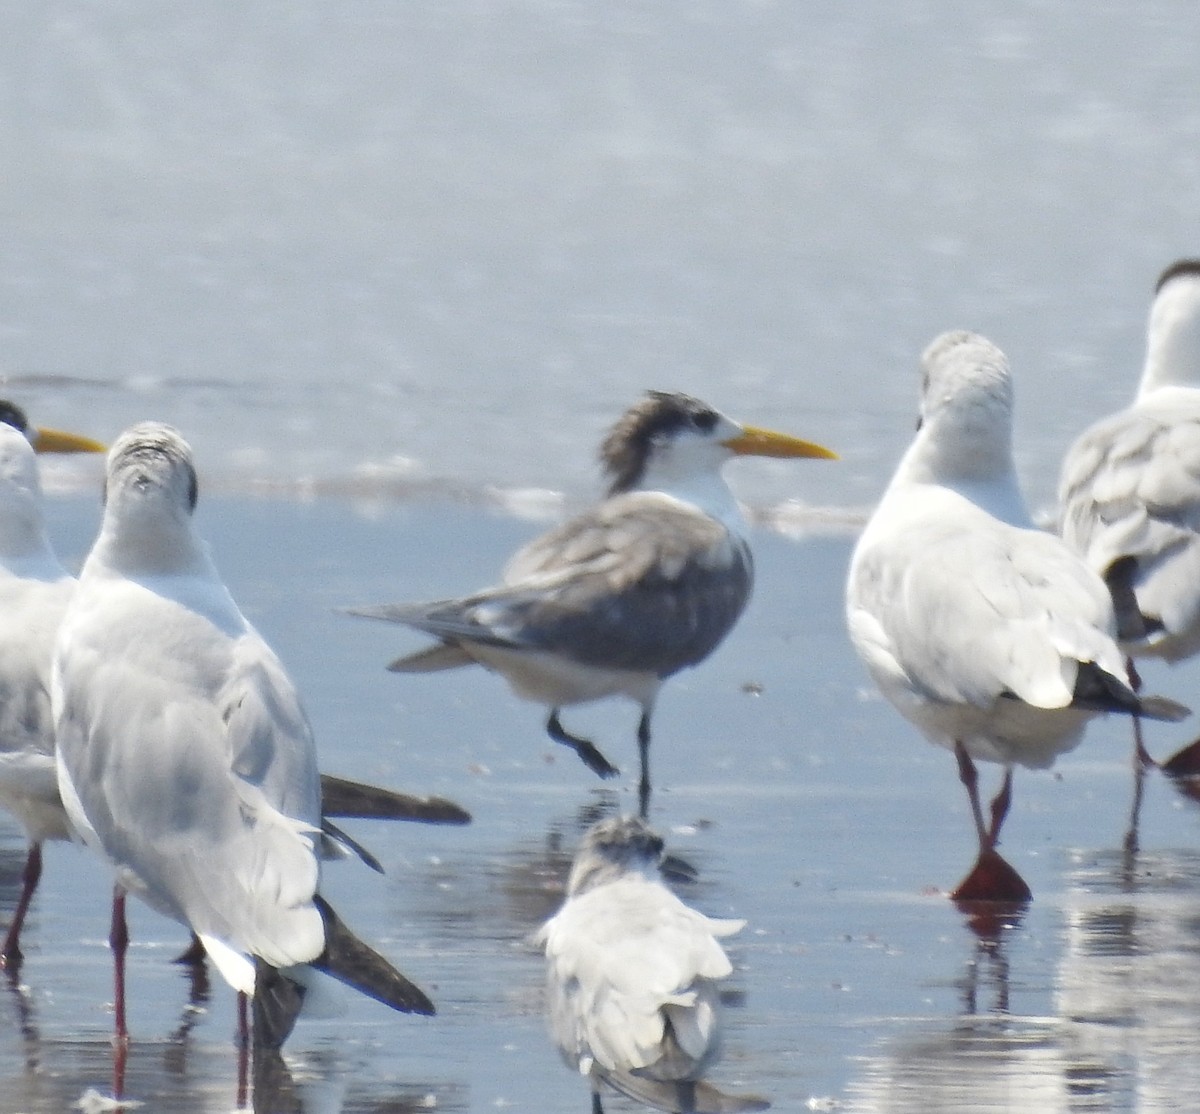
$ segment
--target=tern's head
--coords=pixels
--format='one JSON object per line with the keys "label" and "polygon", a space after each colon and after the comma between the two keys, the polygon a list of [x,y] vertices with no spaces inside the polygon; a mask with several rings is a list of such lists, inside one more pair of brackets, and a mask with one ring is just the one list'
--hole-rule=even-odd
{"label": "tern's head", "polygon": [[708,473],[716,473],[723,463],[735,455],[835,458],[835,454],[820,446],[787,435],[740,425],[696,398],[677,392],[651,391],[622,415],[605,439],[600,450],[601,461],[610,483],[610,495]]}
{"label": "tern's head", "polygon": [[38,453],[103,453],[106,447],[99,442],[83,436],[31,425],[24,410],[11,400],[0,399],[0,422],[18,430],[25,436]]}
{"label": "tern's head", "polygon": [[1150,312],[1147,333],[1147,352],[1141,387],[1142,392],[1158,387],[1173,385],[1200,387],[1200,259],[1182,259],[1170,265],[1159,278]]}
{"label": "tern's head", "polygon": [[45,541],[39,476],[33,448],[23,430],[5,420],[0,420],[0,550],[5,557],[15,557],[49,544]]}
{"label": "tern's head", "polygon": [[34,452],[70,452],[103,451],[103,446],[86,438],[32,427],[22,407],[8,400],[0,400],[0,549],[6,557],[15,557],[35,551],[49,551],[49,542],[45,535],[40,480]]}
{"label": "tern's head", "polygon": [[919,431],[914,448],[921,458],[921,464],[940,480],[987,479],[1011,470],[1012,384],[1007,359],[997,347],[978,334],[960,330],[940,334],[925,350],[921,358],[922,376]]}
{"label": "tern's head", "polygon": [[574,860],[568,884],[568,895],[574,896],[632,872],[656,871],[661,861],[664,844],[662,838],[641,819],[633,816],[606,818],[591,826],[584,835]]}

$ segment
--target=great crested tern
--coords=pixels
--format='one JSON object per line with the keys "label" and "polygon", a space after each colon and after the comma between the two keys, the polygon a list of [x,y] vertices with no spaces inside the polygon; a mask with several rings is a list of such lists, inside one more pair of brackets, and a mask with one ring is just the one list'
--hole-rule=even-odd
{"label": "great crested tern", "polygon": [[[994,849],[1010,802],[1013,765],[1044,769],[1080,742],[1087,721],[1101,712],[1116,712],[1176,720],[1188,713],[1181,705],[1156,697],[1138,698],[1127,681],[1110,598],[1103,581],[1059,537],[1032,527],[1012,461],[1012,386],[1008,362],[1001,351],[981,336],[961,331],[942,334],[924,351],[919,429],[853,551],[846,592],[847,622],[853,645],[884,695],[931,740],[954,751],[969,798],[980,847],[977,865],[952,895],[957,899],[1029,900],[1029,887]],[[986,824],[980,806],[974,760],[1000,763],[1006,771]]]}
{"label": "great crested tern", "polygon": [[[1064,459],[1059,485],[1059,529],[1064,539],[1106,581],[1114,599],[1120,644],[1129,658],[1130,677],[1138,681],[1132,658],[1160,658],[1174,664],[1200,651],[1200,259],[1182,259],[1169,266],[1158,279],[1148,321],[1146,355],[1136,395],[1131,406],[1093,424],[1078,437]],[[1186,773],[1200,772],[1200,747],[1189,747],[1165,766]],[[1137,731],[1137,757],[1142,764],[1152,763]]]}
{"label": "great crested tern", "polygon": [[639,817],[619,817],[600,820],[586,831],[571,868],[564,905],[534,936],[546,955],[546,1005],[552,1036],[567,1065],[590,1081],[593,1114],[602,1114],[601,1088],[606,1085],[633,1099],[664,1111],[725,1112],[765,1110],[771,1105],[759,1096],[727,1094],[702,1079],[719,1052],[721,983],[733,969],[718,939],[739,932],[745,921],[712,919],[687,906],[659,879],[664,841]]}
{"label": "great crested tern", "polygon": [[567,732],[559,718],[562,707],[622,694],[639,704],[640,799],[643,816],[648,808],[650,723],[655,700],[665,678],[704,660],[727,635],[748,602],[754,573],[745,523],[720,468],[735,455],[836,458],[828,449],[787,435],[741,425],[702,402],[685,394],[650,391],[620,418],[602,444],[600,456],[610,486],[604,501],[528,543],[510,559],[499,585],[462,598],[347,609],[353,614],[403,623],[441,639],[437,646],[391,662],[394,672],[428,672],[479,664],[502,675],[518,696],[550,707],[546,730],[552,739],[571,748],[601,778],[619,773],[592,742]]}
{"label": "great crested tern", "polygon": [[400,1012],[433,1013],[430,1000],[390,963],[351,933],[320,894],[320,859],[325,841],[314,738],[300,701],[280,661],[238,610],[193,526],[198,484],[190,447],[173,428],[145,422],[123,433],[108,454],[103,522],[60,627],[53,660],[52,687],[59,788],[73,828],[114,870],[113,932],[117,1039],[127,1041],[124,1008],[125,893],[129,891],[193,930],[225,979],[242,995],[253,995],[255,1044],[277,1046],[287,1037],[313,970],[327,973]]}
{"label": "great crested tern", "polygon": [[51,655],[57,628],[75,583],[59,562],[48,539],[43,516],[41,487],[35,452],[104,452],[103,444],[77,435],[32,427],[21,407],[0,399],[0,613],[5,619],[0,625],[0,804],[23,825],[29,844],[20,895],[0,949],[0,966],[15,973],[21,962],[20,937],[27,911],[42,874],[42,842],[70,839],[69,826],[59,798],[55,774],[53,729],[49,695]]}

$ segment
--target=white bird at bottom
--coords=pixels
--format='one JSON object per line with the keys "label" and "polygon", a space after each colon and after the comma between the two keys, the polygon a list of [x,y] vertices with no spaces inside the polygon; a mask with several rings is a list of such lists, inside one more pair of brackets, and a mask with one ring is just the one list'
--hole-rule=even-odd
{"label": "white bird at bottom", "polygon": [[664,841],[638,817],[618,817],[599,821],[586,831],[570,871],[566,899],[560,911],[539,930],[535,939],[545,950],[547,1008],[551,1033],[566,1063],[590,1081],[593,1114],[603,1114],[601,1091],[605,1085],[633,1099],[664,1111],[721,1114],[766,1110],[771,1104],[759,1096],[724,1093],[701,1078],[718,1055],[720,1043],[720,983],[733,969],[718,939],[738,932],[746,921],[711,919],[686,905],[658,878]]}

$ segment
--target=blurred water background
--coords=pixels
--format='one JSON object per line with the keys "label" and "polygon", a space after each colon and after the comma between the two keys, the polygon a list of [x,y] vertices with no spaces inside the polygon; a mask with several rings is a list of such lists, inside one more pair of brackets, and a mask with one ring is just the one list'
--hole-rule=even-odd
{"label": "blurred water background", "polygon": [[[1180,1110],[1197,1094],[1199,837],[1194,806],[1159,778],[1149,784],[1138,855],[1122,852],[1129,787],[1125,730],[1104,724],[1051,775],[1020,776],[1006,848],[1037,894],[1021,923],[982,941],[942,896],[968,863],[972,831],[951,764],[872,697],[842,635],[839,590],[852,535],[912,433],[918,351],[942,328],[980,329],[1009,352],[1018,379],[1018,464],[1035,506],[1049,507],[1061,454],[1078,430],[1132,395],[1153,279],[1171,259],[1200,251],[1200,8],[1183,0],[1129,4],[677,2],[309,0],[52,2],[0,7],[0,377],[37,420],[105,438],[147,416],[175,422],[195,445],[202,476],[201,524],[236,595],[297,676],[331,770],[456,797],[477,815],[470,829],[356,828],[389,868],[383,885],[351,864],[328,871],[334,903],[439,1001],[437,1020],[395,1019],[360,1001],[342,1022],[303,1025],[287,1050],[289,1079],[262,1108],[376,1114],[413,1110],[587,1110],[586,1088],[555,1061],[540,1020],[540,964],[523,939],[555,907],[574,840],[596,812],[632,806],[627,787],[603,791],[541,736],[539,715],[490,677],[395,679],[381,665],[413,642],[397,631],[333,614],[337,605],[453,593],[488,582],[513,545],[596,490],[595,444],[613,418],[646,387],[687,389],[738,417],[824,441],[844,455],[839,465],[739,461],[729,476],[758,519],[759,592],[746,620],[709,664],[667,686],[657,724],[655,820],[702,874],[684,896],[714,915],[745,915],[722,1081],[768,1093],[781,1111]],[[106,883],[78,851],[55,847],[31,921],[22,979],[0,1003],[0,1111],[50,1114],[105,1088],[110,1063]],[[228,1111],[235,1104],[232,999],[218,984],[202,994],[166,961],[183,942],[177,927],[135,910],[129,1093],[155,1111]],[[99,461],[47,461],[55,539],[70,562],[86,553],[98,516]],[[620,765],[633,763],[631,710],[612,704],[580,715]],[[23,841],[6,821],[0,829],[0,909],[11,909]],[[1193,703],[1197,671],[1151,673],[1151,686]]]}

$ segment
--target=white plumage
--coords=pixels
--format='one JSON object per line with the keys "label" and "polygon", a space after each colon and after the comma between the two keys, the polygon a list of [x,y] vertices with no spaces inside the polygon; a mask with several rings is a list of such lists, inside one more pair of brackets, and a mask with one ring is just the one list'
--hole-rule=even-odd
{"label": "white plumage", "polygon": [[0,952],[0,964],[14,970],[21,958],[19,940],[24,918],[41,873],[41,845],[44,841],[70,839],[70,827],[58,793],[54,757],[54,735],[49,693],[51,656],[58,626],[74,588],[74,581],[58,561],[46,533],[39,475],[32,438],[50,451],[101,451],[99,443],[49,430],[49,437],[29,428],[23,412],[9,402],[0,402],[0,617],[0,782],[0,804],[23,825],[30,845],[22,893]]}
{"label": "white plumage", "polygon": [[[1042,768],[1079,743],[1088,720],[1101,711],[1124,711],[1178,718],[1185,710],[1159,699],[1139,702],[1126,681],[1123,658],[1117,646],[1111,600],[1104,584],[1058,537],[1033,528],[1019,487],[1011,454],[1012,385],[1007,360],[995,346],[975,333],[953,332],[938,337],[924,352],[920,428],[854,550],[847,585],[847,623],[854,646],[884,695],[932,741],[955,751],[970,794],[982,852],[992,851],[1007,805],[1012,766]],[[989,826],[984,824],[975,793],[973,758],[1002,763],[1007,775]]]}
{"label": "white plumage", "polygon": [[547,1006],[552,1034],[566,1062],[590,1080],[598,1111],[601,1083],[663,1110],[762,1110],[768,1105],[756,1096],[728,1096],[700,1079],[718,1053],[720,1032],[719,982],[731,975],[732,967],[718,939],[739,932],[745,921],[710,919],[682,903],[657,877],[663,842],[639,819],[628,817],[597,822],[585,835],[574,862],[563,907],[537,934],[547,959]]}
{"label": "white plumage", "polygon": [[197,486],[190,448],[171,428],[147,422],[124,433],[109,453],[104,520],[60,629],[54,658],[53,689],[60,793],[72,821],[86,843],[112,865],[119,886],[194,930],[227,981],[240,992],[254,994],[257,970],[315,965],[397,1007],[431,1011],[427,998],[392,971],[412,993],[410,1003],[399,1006],[383,980],[369,989],[345,974],[330,944],[345,929],[320,897],[321,792],[314,739],[296,693],[279,660],[238,610],[192,526]]}
{"label": "white plumage", "polygon": [[1195,654],[1200,647],[1200,261],[1182,259],[1161,275],[1149,317],[1145,363],[1132,405],[1092,425],[1075,441],[1065,458],[1059,484],[1060,530],[1065,540],[1108,583],[1114,594],[1123,649],[1132,656],[1160,657],[1172,663]]}

